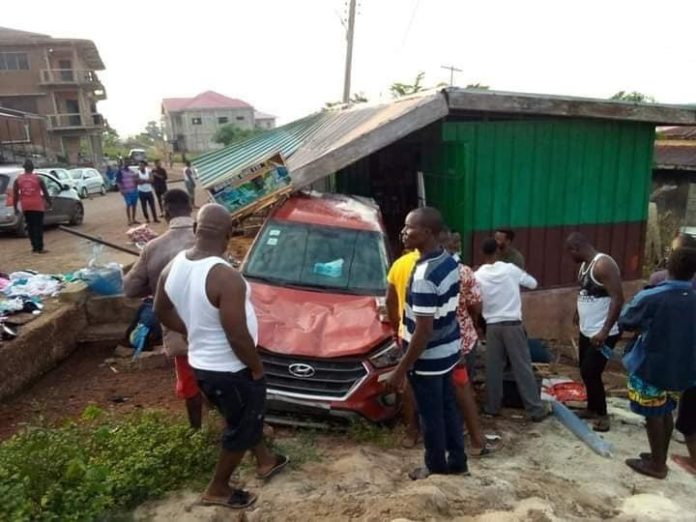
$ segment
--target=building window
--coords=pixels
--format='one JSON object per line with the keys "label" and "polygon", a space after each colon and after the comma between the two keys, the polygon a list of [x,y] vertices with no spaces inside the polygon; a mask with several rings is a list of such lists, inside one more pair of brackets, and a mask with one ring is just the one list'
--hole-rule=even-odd
{"label": "building window", "polygon": [[193,125],[201,125],[202,123],[202,118],[198,117],[196,118],[192,118],[191,121]]}
{"label": "building window", "polygon": [[237,116],[236,119],[238,121],[243,121],[245,120],[244,116]]}
{"label": "building window", "polygon": [[0,70],[29,70],[28,57],[26,53],[20,52],[0,52]]}
{"label": "building window", "polygon": [[223,124],[227,124],[229,120],[228,117],[218,117],[218,124],[223,125]]}

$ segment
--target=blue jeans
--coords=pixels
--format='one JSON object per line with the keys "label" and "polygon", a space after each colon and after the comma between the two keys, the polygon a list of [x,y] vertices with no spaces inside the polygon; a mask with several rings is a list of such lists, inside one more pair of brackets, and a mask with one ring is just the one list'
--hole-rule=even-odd
{"label": "blue jeans", "polygon": [[425,464],[431,473],[443,474],[450,473],[459,473],[468,471],[467,462],[464,446],[462,421],[456,399],[452,383],[452,371],[442,375],[427,376],[419,375],[411,371],[408,376],[415,398],[421,422],[425,451]]}

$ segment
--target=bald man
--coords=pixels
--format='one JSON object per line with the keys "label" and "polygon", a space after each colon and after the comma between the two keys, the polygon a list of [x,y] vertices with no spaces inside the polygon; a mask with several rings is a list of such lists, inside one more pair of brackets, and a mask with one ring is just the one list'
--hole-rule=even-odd
{"label": "bald man", "polygon": [[245,280],[223,257],[233,229],[228,211],[220,205],[208,204],[199,211],[195,228],[196,237],[194,247],[176,256],[160,277],[155,300],[155,310],[162,323],[168,328],[187,336],[189,364],[193,368],[199,387],[209,401],[220,411],[226,422],[219,459],[213,477],[201,499],[202,503],[242,509],[254,504],[257,497],[248,491],[230,487],[230,477],[249,449],[257,456],[257,478],[268,479],[288,464],[288,457],[271,453],[262,441],[266,394],[266,383],[263,366],[257,348],[258,324],[250,298],[250,290]]}

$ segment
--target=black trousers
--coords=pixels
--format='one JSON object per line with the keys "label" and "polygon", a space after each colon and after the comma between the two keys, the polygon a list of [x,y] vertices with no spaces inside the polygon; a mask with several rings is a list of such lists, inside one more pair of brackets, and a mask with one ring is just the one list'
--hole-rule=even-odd
{"label": "black trousers", "polygon": [[145,219],[149,221],[149,216],[147,206],[149,205],[153,216],[153,220],[157,220],[157,215],[155,207],[155,200],[153,192],[145,192],[139,191],[139,197],[143,213]]}
{"label": "black trousers", "polygon": [[40,252],[44,250],[43,233],[44,212],[40,211],[25,211],[23,214],[32,248],[33,252]]}
{"label": "black trousers", "polygon": [[[587,396],[587,409],[601,416],[607,415],[606,395],[602,379],[602,374],[608,361],[601,351],[593,346],[589,338],[580,333],[579,344],[579,351],[581,375],[586,388]],[[605,344],[610,348],[614,348],[621,335],[608,336]]]}
{"label": "black trousers", "polygon": [[164,216],[163,199],[162,201],[163,196],[167,191],[167,187],[165,186],[166,187],[161,187],[155,188],[155,192],[158,205],[160,210],[160,214]]}

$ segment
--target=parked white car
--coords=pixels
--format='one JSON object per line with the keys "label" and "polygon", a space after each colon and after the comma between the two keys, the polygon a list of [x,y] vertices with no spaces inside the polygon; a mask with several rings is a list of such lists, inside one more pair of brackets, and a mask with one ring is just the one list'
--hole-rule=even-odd
{"label": "parked white car", "polygon": [[56,178],[61,182],[76,190],[77,190],[77,185],[71,174],[70,170],[63,168],[59,168],[49,168],[35,169],[35,172],[43,174],[48,174]]}
{"label": "parked white car", "polygon": [[90,194],[98,193],[105,195],[107,190],[104,179],[97,169],[89,168],[78,168],[76,169],[71,169],[70,173],[76,185],[76,189],[80,197],[84,199]]}

